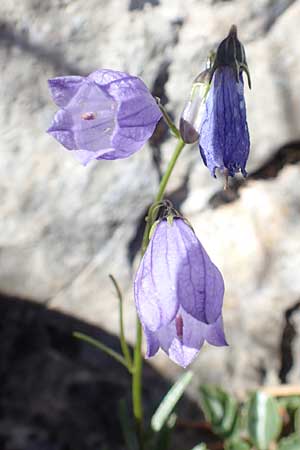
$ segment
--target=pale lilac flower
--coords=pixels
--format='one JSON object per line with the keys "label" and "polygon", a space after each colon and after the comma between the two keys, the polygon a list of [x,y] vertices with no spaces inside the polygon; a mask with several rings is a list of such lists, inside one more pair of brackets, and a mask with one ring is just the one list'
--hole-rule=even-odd
{"label": "pale lilac flower", "polygon": [[74,156],[85,165],[92,159],[114,159],[125,158],[139,150],[152,135],[158,122],[162,115],[155,100],[142,80],[126,73],[110,70],[98,70],[86,77],[70,76],[54,78],[49,80],[49,87],[54,102],[61,108],[56,114],[50,127],[47,131],[64,146],[69,150],[73,151]]}
{"label": "pale lilac flower", "polygon": [[212,262],[191,228],[182,218],[175,218],[171,221],[164,219],[158,223],[137,272],[134,285],[136,307],[147,339],[147,357],[153,356],[160,347],[167,353],[171,360],[183,367],[187,367],[198,353],[205,340],[211,344],[218,346],[227,345],[224,334],[222,319],[222,307],[224,291],[224,285],[222,275]]}

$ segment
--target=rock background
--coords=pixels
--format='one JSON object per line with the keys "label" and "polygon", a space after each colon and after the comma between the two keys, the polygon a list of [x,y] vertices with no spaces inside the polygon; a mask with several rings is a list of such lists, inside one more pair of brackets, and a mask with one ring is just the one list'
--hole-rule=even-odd
{"label": "rock background", "polygon": [[[0,116],[0,289],[2,293],[32,300],[94,324],[113,334],[118,332],[117,302],[107,276],[113,272],[126,294],[126,328],[129,341],[133,342],[135,321],[131,283],[138,260],[137,254],[142,233],[143,218],[157,188],[160,175],[172,151],[174,141],[160,124],[160,131],[142,151],[127,160],[95,162],[84,168],[45,133],[55,109],[49,98],[46,81],[50,77],[66,74],[85,74],[102,67],[124,70],[142,77],[154,94],[160,97],[177,121],[193,79],[203,68],[207,54],[226,34],[231,24],[236,23],[246,48],[253,86],[252,92],[246,91],[252,147],[247,181],[235,180],[228,194],[222,192],[222,180],[213,180],[202,163],[196,146],[186,147],[169,187],[169,195],[189,218],[203,244],[224,275],[226,286],[224,317],[230,347],[225,349],[205,348],[193,366],[197,373],[195,385],[201,381],[216,381],[239,392],[261,383],[298,382],[300,375],[299,343],[300,257],[300,64],[299,42],[300,1],[284,0],[237,1],[181,0],[54,0],[50,2],[26,0],[17,5],[10,0],[3,0],[0,5]],[[150,362],[165,376],[174,377],[181,371],[162,354]]]}

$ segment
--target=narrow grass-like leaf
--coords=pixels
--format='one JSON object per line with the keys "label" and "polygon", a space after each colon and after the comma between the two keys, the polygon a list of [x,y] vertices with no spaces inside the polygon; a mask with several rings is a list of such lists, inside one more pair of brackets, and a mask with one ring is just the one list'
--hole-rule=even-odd
{"label": "narrow grass-like leaf", "polygon": [[124,357],[104,344],[91,337],[80,332],[72,332],[73,336],[78,339],[84,341],[102,351],[113,358],[124,366],[129,370],[127,363]]}
{"label": "narrow grass-like leaf", "polygon": [[192,371],[188,371],[181,376],[178,380],[171,388],[163,399],[153,416],[151,422],[151,426],[154,431],[159,432],[162,428],[168,419],[174,408],[192,379],[193,375]]}
{"label": "narrow grass-like leaf", "polygon": [[280,433],[282,426],[282,422],[277,401],[263,392],[258,391],[252,395],[249,403],[248,412],[248,430],[250,438],[256,447],[260,450],[268,450],[271,442],[276,440]]}
{"label": "narrow grass-like leaf", "polygon": [[127,363],[127,366],[131,371],[133,363],[131,354],[125,338],[124,326],[123,313],[123,298],[121,290],[115,278],[111,273],[109,277],[113,284],[115,288],[116,292],[119,302],[119,318],[120,338],[120,342],[122,351],[125,359]]}

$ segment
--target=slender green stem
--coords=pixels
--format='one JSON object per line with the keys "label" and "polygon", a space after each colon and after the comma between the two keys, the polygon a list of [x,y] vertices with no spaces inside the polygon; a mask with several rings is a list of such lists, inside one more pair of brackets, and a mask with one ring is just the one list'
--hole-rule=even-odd
{"label": "slender green stem", "polygon": [[[143,446],[143,419],[142,396],[142,326],[137,316],[136,333],[136,339],[134,351],[134,357],[132,381],[132,395],[134,416],[135,418],[140,448],[142,450]],[[185,144],[180,138],[175,149],[165,172],[161,180],[155,200],[156,203],[162,200],[170,177],[179,156]],[[143,257],[149,242],[149,234],[152,224],[149,216],[148,218],[143,237],[141,252]]]}
{"label": "slender green stem", "polygon": [[142,450],[143,446],[143,418],[142,395],[142,327],[138,317],[136,319],[136,340],[134,350],[134,361],[132,379],[132,391],[133,411],[137,430],[138,438],[140,446],[140,450]]}
{"label": "slender green stem", "polygon": [[126,341],[124,328],[123,311],[123,296],[120,288],[115,278],[111,273],[109,276],[115,288],[119,302],[119,319],[120,337],[120,341],[122,352],[127,363],[128,368],[131,373],[132,371],[132,359],[129,348]]}
{"label": "slender green stem", "polygon": [[[170,161],[164,174],[161,180],[157,194],[155,198],[155,203],[160,201],[163,199],[166,187],[175,165],[180,154],[185,145],[184,141],[181,139],[179,139]],[[149,240],[149,234],[152,224],[150,220],[147,221],[143,237],[142,246],[142,255],[144,254],[147,248]]]}
{"label": "slender green stem", "polygon": [[164,106],[160,103],[160,99],[158,103],[158,104],[161,111],[164,119],[169,128],[177,139],[181,139],[180,131],[177,128],[171,118]]}
{"label": "slender green stem", "polygon": [[89,336],[79,332],[72,332],[73,336],[80,340],[84,341],[95,347],[99,349],[110,356],[116,360],[124,366],[129,370],[129,368],[126,361],[124,357],[123,357],[118,353],[113,350],[104,344],[93,338]]}

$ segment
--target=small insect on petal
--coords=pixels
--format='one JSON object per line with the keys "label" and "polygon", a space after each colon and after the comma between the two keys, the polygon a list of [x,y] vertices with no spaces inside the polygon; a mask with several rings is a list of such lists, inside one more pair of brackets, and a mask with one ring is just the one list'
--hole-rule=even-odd
{"label": "small insect on petal", "polygon": [[84,120],[92,120],[96,119],[96,113],[92,112],[86,112],[82,114],[81,117]]}

